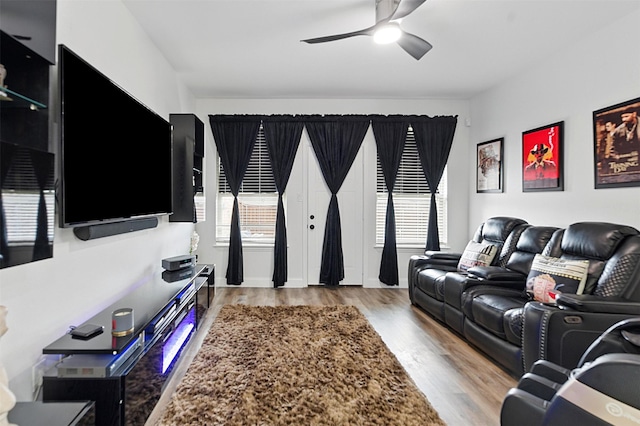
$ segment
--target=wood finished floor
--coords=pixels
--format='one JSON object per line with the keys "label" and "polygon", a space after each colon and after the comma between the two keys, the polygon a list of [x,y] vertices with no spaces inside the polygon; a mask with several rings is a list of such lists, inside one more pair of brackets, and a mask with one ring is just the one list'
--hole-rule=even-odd
{"label": "wood finished floor", "polygon": [[209,309],[202,325],[167,385],[163,396],[147,421],[146,426],[155,425],[161,412],[200,346],[206,332],[224,304],[270,305],[333,305],[340,304],[356,306],[366,317],[404,367],[413,380],[448,425],[499,425],[499,414],[502,401],[507,392],[517,381],[440,323],[409,303],[407,289],[369,289],[343,286],[336,289],[317,287],[289,289],[226,287],[217,288]]}

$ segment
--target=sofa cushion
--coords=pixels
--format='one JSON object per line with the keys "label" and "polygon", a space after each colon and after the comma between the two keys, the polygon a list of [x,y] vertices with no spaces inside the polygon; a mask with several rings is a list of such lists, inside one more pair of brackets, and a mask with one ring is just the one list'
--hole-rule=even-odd
{"label": "sofa cushion", "polygon": [[563,252],[572,255],[590,259],[594,259],[606,261],[611,257],[619,245],[627,236],[639,234],[637,229],[627,226],[601,222],[580,222],[569,225],[566,230],[562,239],[561,248]]}
{"label": "sofa cushion", "polygon": [[558,257],[569,259],[589,259],[590,265],[584,291],[585,294],[592,294],[599,282],[605,268],[620,246],[628,237],[638,235],[638,230],[628,226],[602,222],[580,222],[572,224],[565,230],[561,243],[561,253]]}
{"label": "sofa cushion", "polygon": [[488,243],[478,243],[471,240],[467,245],[462,255],[458,264],[458,272],[465,272],[470,268],[476,266],[487,266],[491,264],[497,252],[497,248],[495,245]]}
{"label": "sofa cushion", "polygon": [[[471,307],[474,322],[496,336],[507,341],[507,332],[504,327],[511,328],[509,322],[511,317],[505,317],[506,313],[514,309],[522,308],[527,301],[525,298],[515,295],[485,294],[480,294],[473,298]],[[510,335],[515,334],[511,331]]]}
{"label": "sofa cushion", "polygon": [[417,278],[416,287],[431,297],[439,301],[444,301],[443,285],[446,272],[438,269],[426,269],[419,272]]}
{"label": "sofa cushion", "polygon": [[556,258],[537,254],[534,258],[526,283],[526,291],[533,296],[534,300],[542,302],[552,302],[554,298],[550,296],[550,293],[555,292],[582,294],[586,280],[589,267],[589,260],[572,260]]}
{"label": "sofa cushion", "polygon": [[515,249],[509,258],[506,267],[511,270],[519,272],[525,276],[529,273],[535,254],[541,254],[555,232],[557,232],[559,228],[546,226],[530,226],[522,232],[517,241]]}
{"label": "sofa cushion", "polygon": [[521,219],[510,217],[493,217],[486,220],[481,230],[482,236],[482,240],[498,243],[503,243],[517,226],[528,223]]}

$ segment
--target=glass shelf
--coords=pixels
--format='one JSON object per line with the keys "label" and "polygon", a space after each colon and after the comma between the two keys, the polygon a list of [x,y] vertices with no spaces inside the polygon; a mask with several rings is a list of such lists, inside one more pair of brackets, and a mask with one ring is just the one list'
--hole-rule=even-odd
{"label": "glass shelf", "polygon": [[46,105],[13,91],[5,87],[3,88],[0,87],[0,101],[13,101],[12,96],[17,98],[28,103],[31,110],[46,109],[47,107]]}

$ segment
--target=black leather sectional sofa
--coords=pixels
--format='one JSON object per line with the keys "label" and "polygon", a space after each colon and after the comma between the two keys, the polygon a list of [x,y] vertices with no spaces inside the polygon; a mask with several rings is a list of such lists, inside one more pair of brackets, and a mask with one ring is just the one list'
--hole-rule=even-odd
{"label": "black leather sectional sofa", "polygon": [[[472,266],[461,270],[461,259],[468,253],[431,252],[410,258],[408,270],[410,302],[425,311],[463,337],[517,378],[528,371],[536,360],[544,359],[569,369],[574,368],[589,345],[613,324],[630,317],[640,317],[640,232],[633,227],[605,222],[577,222],[565,228],[532,225],[521,219],[510,217],[492,217],[479,226],[469,245],[495,246],[495,255],[490,264]],[[579,293],[550,291],[556,300],[535,301],[527,290],[527,282],[531,285],[533,261],[538,262],[544,259],[572,266],[581,265],[583,272]]]}

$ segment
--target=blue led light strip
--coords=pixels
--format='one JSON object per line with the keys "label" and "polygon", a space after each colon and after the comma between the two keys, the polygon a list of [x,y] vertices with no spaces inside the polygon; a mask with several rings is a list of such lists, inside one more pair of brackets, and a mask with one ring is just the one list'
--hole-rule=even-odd
{"label": "blue led light strip", "polygon": [[189,339],[195,327],[195,307],[185,317],[176,328],[170,337],[168,338],[163,347],[163,358],[162,373],[163,375],[172,364],[177,355],[185,344]]}

